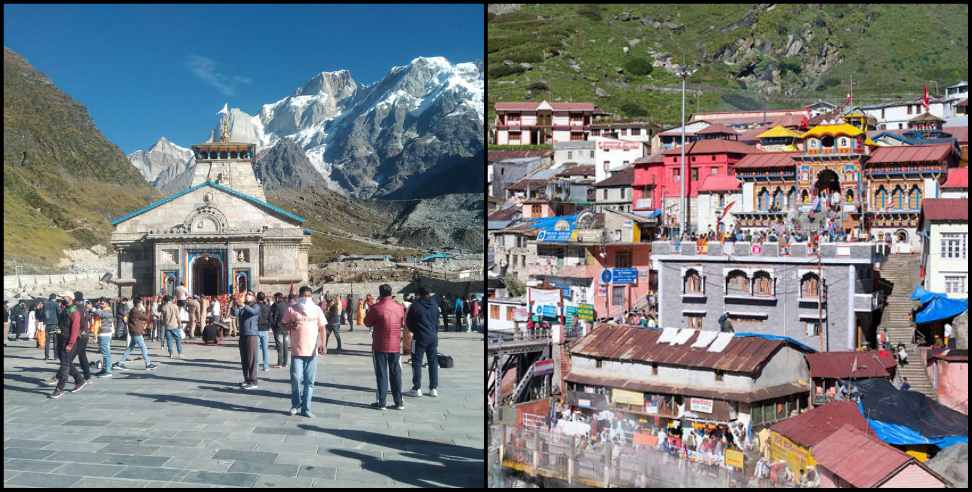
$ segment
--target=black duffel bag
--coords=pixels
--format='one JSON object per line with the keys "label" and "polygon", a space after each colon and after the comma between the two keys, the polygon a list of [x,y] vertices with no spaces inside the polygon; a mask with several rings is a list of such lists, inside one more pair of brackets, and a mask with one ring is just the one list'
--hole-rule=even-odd
{"label": "black duffel bag", "polygon": [[454,362],[452,356],[446,355],[441,353],[437,355],[438,364],[440,368],[453,368]]}

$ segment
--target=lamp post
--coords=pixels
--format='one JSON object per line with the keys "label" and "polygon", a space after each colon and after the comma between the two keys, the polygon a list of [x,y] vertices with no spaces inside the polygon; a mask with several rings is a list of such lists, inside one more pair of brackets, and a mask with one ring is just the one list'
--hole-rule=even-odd
{"label": "lamp post", "polygon": [[688,225],[688,216],[686,206],[686,193],[687,167],[685,163],[685,98],[686,80],[694,71],[690,71],[686,69],[683,61],[683,66],[679,67],[677,75],[682,79],[681,102],[681,137],[680,160],[680,200],[679,204],[680,210],[680,218],[679,235],[684,234]]}

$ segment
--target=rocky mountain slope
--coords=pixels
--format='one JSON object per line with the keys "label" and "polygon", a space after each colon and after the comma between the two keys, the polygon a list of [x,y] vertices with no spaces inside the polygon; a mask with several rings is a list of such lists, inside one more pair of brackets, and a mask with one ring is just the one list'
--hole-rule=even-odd
{"label": "rocky mountain slope", "polygon": [[[250,115],[238,108],[223,107],[217,114],[217,121],[209,137],[212,141],[225,123],[230,127],[230,140],[256,143],[259,151],[270,148],[282,140],[290,140],[298,144],[330,189],[362,198],[395,197],[413,197],[413,190],[434,188],[434,183],[456,166],[467,166],[472,159],[478,169],[483,149],[483,79],[481,62],[453,64],[441,57],[421,57],[404,66],[393,67],[383,79],[371,85],[360,85],[347,70],[317,74],[298,88],[293,95],[263,106],[257,115]],[[159,176],[157,168],[143,165],[145,152],[132,153],[132,161],[157,188],[164,188],[181,173],[172,172]],[[451,192],[480,191],[481,181],[474,185],[460,181]]]}
{"label": "rocky mountain slope", "polygon": [[157,195],[119,149],[98,131],[85,108],[59,89],[18,54],[4,48],[4,174],[3,178],[4,214],[4,272],[14,274],[13,262],[31,267],[24,271],[41,271],[54,267],[65,249],[87,247],[97,244],[106,244],[111,231],[110,218],[144,205]]}
{"label": "rocky mountain slope", "polygon": [[799,106],[817,98],[841,101],[848,93],[853,75],[855,102],[864,103],[918,97],[925,83],[934,94],[943,92],[944,87],[968,78],[968,5],[894,4],[796,4],[588,5],[509,4],[488,14],[488,38],[489,108],[498,100],[590,100],[618,116],[645,117],[668,123],[677,121],[681,101],[672,95],[680,90],[677,68],[683,64],[701,68],[689,80],[688,112]]}

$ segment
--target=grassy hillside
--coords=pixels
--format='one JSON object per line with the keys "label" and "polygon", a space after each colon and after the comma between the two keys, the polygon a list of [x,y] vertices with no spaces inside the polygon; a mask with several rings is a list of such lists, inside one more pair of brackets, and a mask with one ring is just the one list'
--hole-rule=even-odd
{"label": "grassy hillside", "polygon": [[668,125],[678,121],[680,80],[672,73],[676,63],[701,67],[688,81],[690,92],[685,112],[784,107],[798,107],[817,98],[842,101],[853,77],[856,103],[919,96],[925,82],[933,92],[968,77],[968,5],[731,5],[558,5],[534,4],[501,15],[487,14],[488,118],[492,122],[495,101],[516,100],[593,101],[604,109],[623,117],[646,117]]}
{"label": "grassy hillside", "polygon": [[13,273],[13,261],[35,267],[27,270],[41,270],[57,262],[62,250],[108,243],[111,231],[109,218],[139,207],[156,198],[157,194],[128,162],[121,150],[103,137],[92,122],[85,108],[59,90],[42,74],[33,69],[21,56],[4,48],[4,160],[3,171],[4,209],[4,272]]}

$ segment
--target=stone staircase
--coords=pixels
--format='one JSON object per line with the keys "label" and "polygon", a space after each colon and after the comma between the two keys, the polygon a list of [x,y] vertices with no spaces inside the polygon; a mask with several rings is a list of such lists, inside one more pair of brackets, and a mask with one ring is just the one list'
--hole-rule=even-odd
{"label": "stone staircase", "polygon": [[918,391],[935,400],[936,395],[921,359],[921,355],[916,345],[912,343],[914,327],[911,321],[912,302],[910,296],[918,282],[920,259],[917,254],[891,254],[881,267],[881,276],[893,284],[892,292],[888,297],[879,328],[887,328],[890,343],[896,347],[900,342],[906,346],[909,364],[898,368],[898,378],[907,377],[913,391]]}

